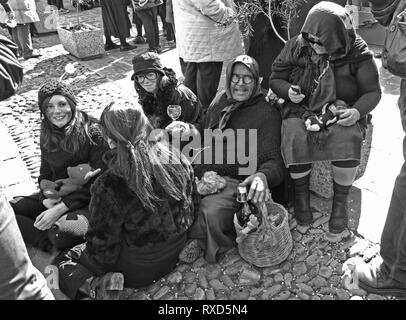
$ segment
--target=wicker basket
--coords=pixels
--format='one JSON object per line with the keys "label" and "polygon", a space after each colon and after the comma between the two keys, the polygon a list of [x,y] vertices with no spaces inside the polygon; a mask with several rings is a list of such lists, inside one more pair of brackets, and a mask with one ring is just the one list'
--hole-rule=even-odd
{"label": "wicker basket", "polygon": [[[234,216],[234,223],[237,233],[238,251],[242,258],[248,262],[258,267],[266,267],[279,264],[287,258],[293,247],[293,243],[288,222],[288,211],[282,206],[273,202],[268,202],[266,205],[266,210],[262,209],[263,218],[262,222],[257,231],[252,232],[246,235],[241,232],[243,228],[239,225],[236,213]],[[273,226],[269,220],[268,214],[269,212],[283,214],[283,220],[281,224],[277,226]]]}

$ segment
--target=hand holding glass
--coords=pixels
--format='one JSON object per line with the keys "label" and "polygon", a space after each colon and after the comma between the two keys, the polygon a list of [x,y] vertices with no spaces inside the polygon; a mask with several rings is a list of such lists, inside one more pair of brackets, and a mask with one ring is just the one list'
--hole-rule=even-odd
{"label": "hand holding glass", "polygon": [[181,115],[182,110],[180,105],[168,105],[167,109],[167,113],[170,118],[174,121],[176,121]]}

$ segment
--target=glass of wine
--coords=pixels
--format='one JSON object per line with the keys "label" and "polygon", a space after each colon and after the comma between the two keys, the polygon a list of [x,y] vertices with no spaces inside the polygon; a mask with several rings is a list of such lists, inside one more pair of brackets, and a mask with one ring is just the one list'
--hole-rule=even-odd
{"label": "glass of wine", "polygon": [[173,120],[171,121],[176,121],[181,115],[182,110],[180,105],[168,105],[167,109],[167,113],[170,118]]}

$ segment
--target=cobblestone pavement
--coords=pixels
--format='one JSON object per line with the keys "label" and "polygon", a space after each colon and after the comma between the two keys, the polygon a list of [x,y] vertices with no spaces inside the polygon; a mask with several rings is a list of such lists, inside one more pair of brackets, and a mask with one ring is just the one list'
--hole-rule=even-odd
{"label": "cobblestone pavement", "polygon": [[[350,205],[350,226],[353,232],[349,237],[336,243],[329,242],[325,239],[331,202],[312,195],[315,222],[309,227],[298,227],[291,215],[289,220],[294,246],[286,261],[276,266],[264,268],[258,268],[247,263],[240,257],[236,248],[231,250],[221,259],[219,264],[209,265],[202,257],[192,264],[178,264],[174,271],[152,285],[142,289],[126,289],[120,294],[119,299],[148,300],[176,299],[211,300],[247,299],[270,300],[357,300],[364,299],[371,300],[396,299],[367,293],[359,288],[346,276],[349,269],[344,262],[351,257],[358,257],[366,261],[371,260],[379,250],[379,246],[363,238],[356,234],[359,218],[360,205],[356,190],[352,187]],[[130,53],[113,52],[99,59],[88,61],[79,61],[66,53],[58,42],[58,37],[54,34],[33,39],[43,54],[41,58],[24,61],[25,73],[24,83],[14,97],[0,103],[0,137],[2,145],[0,155],[2,162],[0,166],[1,184],[6,194],[10,197],[35,191],[40,162],[39,137],[40,118],[36,102],[38,88],[45,79],[61,76],[67,63],[78,62],[76,72],[67,76],[64,80],[71,83],[78,97],[78,107],[97,117],[108,101],[120,99],[131,100],[136,98],[128,78],[131,73],[131,56],[146,49],[141,46]],[[31,248],[30,254],[34,264],[43,272],[53,257]],[[67,299],[58,290],[54,290],[58,299]],[[119,62],[122,72],[117,75],[114,71]],[[94,9],[89,12],[96,17],[99,9]]]}

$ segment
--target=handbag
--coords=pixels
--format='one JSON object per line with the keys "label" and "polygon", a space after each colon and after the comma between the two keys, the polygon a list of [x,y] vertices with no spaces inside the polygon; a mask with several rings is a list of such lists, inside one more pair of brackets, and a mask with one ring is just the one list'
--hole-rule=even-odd
{"label": "handbag", "polygon": [[383,67],[389,70],[393,74],[402,78],[406,78],[406,9],[405,9],[396,16],[388,27],[386,31],[386,36],[384,46],[382,53],[382,63]]}

